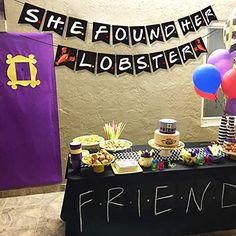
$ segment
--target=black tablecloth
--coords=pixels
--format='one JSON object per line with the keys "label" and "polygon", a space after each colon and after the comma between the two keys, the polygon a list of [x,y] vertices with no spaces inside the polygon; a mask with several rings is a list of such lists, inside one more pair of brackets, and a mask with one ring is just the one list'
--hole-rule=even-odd
{"label": "black tablecloth", "polygon": [[[154,172],[149,168],[140,173],[125,175],[114,175],[110,166],[106,167],[105,172],[100,174],[93,173],[91,168],[84,168],[80,174],[73,171],[68,163],[66,175],[67,182],[61,214],[61,218],[66,222],[66,235],[125,235],[182,235],[190,233],[204,232],[223,229],[236,228],[236,162],[226,158],[222,163],[203,166],[193,167],[186,166],[181,163],[176,163],[176,168]],[[207,142],[200,143],[188,143],[185,147],[207,146]],[[151,149],[146,146],[135,146],[132,150]]]}

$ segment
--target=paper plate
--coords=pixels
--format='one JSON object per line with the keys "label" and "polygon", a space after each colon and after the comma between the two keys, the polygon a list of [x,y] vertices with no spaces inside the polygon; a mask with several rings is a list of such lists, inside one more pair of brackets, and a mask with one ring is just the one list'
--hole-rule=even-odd
{"label": "paper plate", "polygon": [[133,144],[129,141],[124,139],[119,139],[115,140],[108,140],[100,142],[100,147],[108,151],[114,152],[119,151],[121,151],[131,148]]}
{"label": "paper plate", "polygon": [[104,139],[104,138],[98,135],[83,135],[85,136],[80,136],[73,139],[74,142],[80,142],[82,144],[82,148],[85,147],[90,146],[94,146],[99,145],[100,142],[105,140]]}
{"label": "paper plate", "polygon": [[155,149],[160,150],[170,150],[181,149],[185,147],[185,144],[181,141],[179,141],[179,145],[176,147],[165,147],[159,146],[155,144],[154,139],[152,139],[148,141],[149,146],[150,146]]}

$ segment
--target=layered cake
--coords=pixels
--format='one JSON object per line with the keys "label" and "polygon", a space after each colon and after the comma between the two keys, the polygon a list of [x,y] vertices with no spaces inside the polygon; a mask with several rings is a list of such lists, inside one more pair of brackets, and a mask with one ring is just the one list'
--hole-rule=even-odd
{"label": "layered cake", "polygon": [[154,135],[154,141],[156,145],[166,147],[171,147],[171,148],[180,146],[179,145],[180,135],[179,131],[176,130],[176,120],[170,119],[161,119],[159,122],[159,129],[155,130]]}
{"label": "layered cake", "polygon": [[132,159],[119,159],[121,160],[116,160],[114,164],[116,169],[119,173],[134,172],[138,170],[139,165],[137,161]]}

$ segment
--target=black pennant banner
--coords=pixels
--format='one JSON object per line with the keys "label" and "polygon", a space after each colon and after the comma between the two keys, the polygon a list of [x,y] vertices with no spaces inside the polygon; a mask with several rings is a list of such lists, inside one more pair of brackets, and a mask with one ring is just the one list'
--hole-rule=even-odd
{"label": "black pennant banner", "polygon": [[184,35],[185,35],[189,32],[194,32],[195,30],[193,26],[193,24],[191,20],[190,16],[185,16],[187,17],[180,18],[178,21],[183,34]]}
{"label": "black pennant banner", "polygon": [[[134,45],[140,43],[145,44],[149,41],[150,45],[151,44],[157,41],[167,41],[172,38],[179,38],[176,26],[174,21],[164,22],[165,23],[142,26],[126,26],[112,25],[112,37],[111,34],[111,25],[102,23],[93,22],[92,38],[92,42],[102,41],[110,45],[111,37],[113,45],[120,43],[128,45]],[[67,27],[65,25],[67,16],[50,11],[47,11],[42,31],[53,31],[62,36],[65,29],[68,28],[64,37],[77,37],[84,41],[86,37],[87,27],[88,22],[84,20],[71,17],[68,17]],[[181,30],[184,36],[189,32],[193,32],[204,26],[209,25],[213,21],[218,20],[211,6],[209,6],[199,11],[194,13],[189,16],[181,17],[178,21]],[[26,24],[30,24],[34,27],[39,30],[46,11],[45,9],[26,3],[25,3],[20,16],[18,23]]]}
{"label": "black pennant banner", "polygon": [[161,68],[163,69],[167,69],[167,66],[164,54],[164,52],[155,52],[157,53],[152,53],[150,54],[150,58],[152,66],[152,68],[153,72],[154,72]]}
{"label": "black pennant banner", "polygon": [[178,47],[183,63],[185,63],[190,59],[195,59],[194,51],[193,50],[190,43],[187,43]]}
{"label": "black pennant banner", "polygon": [[192,47],[197,57],[198,57],[203,53],[207,53],[207,50],[201,37],[199,38],[198,38],[192,41],[191,42]]}
{"label": "black pennant banner", "polygon": [[130,28],[130,32],[132,45],[134,45],[138,43],[147,44],[147,41],[145,27],[143,26],[134,26],[132,27],[128,27]]}
{"label": "black pennant banner", "polygon": [[97,73],[107,72],[111,74],[115,74],[115,55],[110,54],[106,54],[98,53],[97,68]]}
{"label": "black pennant banner", "polygon": [[67,17],[64,15],[59,14],[54,12],[48,11],[47,11],[45,20],[43,28],[43,31],[53,31],[62,36],[64,31],[65,23]]}
{"label": "black pennant banner", "polygon": [[127,26],[118,26],[114,25],[113,24],[112,29],[113,45],[120,43],[122,43],[128,45],[129,45],[129,30]]}
{"label": "black pennant banner", "polygon": [[25,3],[19,19],[18,22],[19,23],[25,24],[29,24],[33,26],[35,28],[39,30],[42,22],[43,16],[44,18],[45,9],[43,9],[39,7],[26,3]]}
{"label": "black pennant banner", "polygon": [[136,74],[138,74],[144,71],[149,72],[151,72],[150,62],[149,59],[149,55],[147,54],[142,54],[138,55],[134,55],[134,61]]}
{"label": "black pennant banner", "polygon": [[164,39],[160,24],[155,24],[157,25],[150,25],[146,26],[147,32],[148,32],[148,36],[150,44],[151,44],[157,41],[162,41],[163,43]]}
{"label": "black pennant banner", "polygon": [[73,70],[75,66],[76,60],[77,49],[64,46],[60,45],[58,45],[56,55],[55,62],[55,66],[65,66]]}
{"label": "black pennant banner", "polygon": [[190,17],[196,30],[196,31],[203,26],[207,26],[206,25],[204,18],[201,13],[200,11],[198,12],[197,12],[191,15]]}
{"label": "black pennant banner", "polygon": [[169,21],[171,22],[162,23],[161,26],[166,40],[167,42],[170,38],[174,37],[175,38],[179,38],[177,31],[176,26],[174,22],[175,21]]}
{"label": "black pennant banner", "polygon": [[106,24],[103,24],[94,22],[93,25],[92,42],[101,41],[106,42],[104,43],[110,44],[110,25]]}
{"label": "black pennant banner", "polygon": [[[173,67],[174,65],[186,63],[189,59],[195,59],[199,57],[202,53],[206,53],[207,50],[201,37],[200,37],[190,42],[182,45],[178,47],[163,51],[156,52],[148,54],[126,55],[119,55],[98,53],[87,51],[79,50],[60,45],[58,46],[55,61],[55,66],[60,66],[64,65],[73,70],[76,62],[76,71],[86,70],[92,73],[98,73],[107,72],[114,75],[116,74],[119,75],[123,73],[134,74],[134,70],[136,74],[138,74],[144,71],[149,73],[154,72],[160,69],[167,69]],[[77,60],[76,58],[77,50],[78,52]]]}
{"label": "black pennant banner", "polygon": [[125,72],[129,74],[134,74],[134,70],[133,63],[132,55],[116,55],[116,61],[117,71],[117,75],[119,75]]}
{"label": "black pennant banner", "polygon": [[84,41],[85,41],[86,32],[87,26],[87,21],[82,20],[70,17],[69,16],[68,23],[67,31],[66,33],[66,37],[72,37],[74,36],[79,38]]}
{"label": "black pennant banner", "polygon": [[204,17],[207,24],[208,26],[212,21],[216,21],[218,20],[211,6],[209,6],[207,7],[202,10],[201,11]]}
{"label": "black pennant banner", "polygon": [[78,54],[76,67],[76,71],[85,70],[92,72],[90,73],[95,73],[96,60],[97,54],[94,52],[79,50]]}
{"label": "black pennant banner", "polygon": [[166,50],[165,53],[169,68],[170,68],[176,64],[182,64],[181,60],[180,55],[177,48],[171,48],[173,49]]}

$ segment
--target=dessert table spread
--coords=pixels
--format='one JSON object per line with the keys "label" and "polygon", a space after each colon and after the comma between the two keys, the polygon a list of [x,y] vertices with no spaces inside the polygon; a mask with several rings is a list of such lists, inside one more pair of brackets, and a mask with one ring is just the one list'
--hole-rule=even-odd
{"label": "dessert table spread", "polygon": [[[81,173],[74,172],[68,160],[66,175],[67,183],[61,213],[61,218],[65,223],[66,236],[81,235],[110,235],[114,236],[119,235],[140,235],[144,236],[149,235],[181,235],[236,228],[236,162],[226,157],[221,162],[208,165],[193,167],[187,166],[180,162],[177,162],[175,167],[166,169],[162,171],[152,171],[151,168],[144,168],[142,173],[115,175],[110,166],[105,166],[105,172],[99,174],[93,172],[91,167],[82,168]],[[197,143],[185,143],[185,148],[206,147],[209,143],[205,142]],[[151,149],[150,146],[133,146],[132,151]]]}

